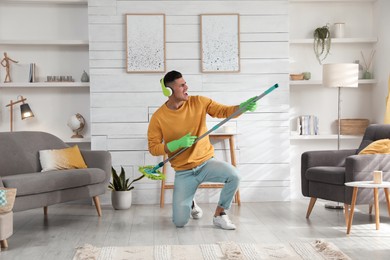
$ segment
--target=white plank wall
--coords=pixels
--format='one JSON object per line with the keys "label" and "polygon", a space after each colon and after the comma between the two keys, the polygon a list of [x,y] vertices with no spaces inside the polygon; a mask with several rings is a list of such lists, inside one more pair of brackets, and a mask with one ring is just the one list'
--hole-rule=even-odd
{"label": "white plank wall", "polygon": [[[125,20],[125,13],[164,13],[166,17],[166,61],[167,71],[176,70],[182,72],[189,86],[189,94],[207,96],[223,104],[236,105],[250,97],[258,95],[275,83],[279,83],[279,88],[259,102],[257,111],[248,113],[228,123],[237,133],[235,147],[239,169],[242,175],[242,181],[240,189],[243,202],[273,201],[290,200],[289,133],[289,94],[288,75],[289,71],[288,20],[288,0],[270,1],[255,0],[251,1],[142,1],[88,0],[89,21],[91,97],[91,123],[92,149],[108,149],[112,155],[114,168],[124,167],[129,177],[139,176],[138,167],[145,165],[154,165],[160,162],[163,158],[151,156],[147,149],[147,139],[146,135],[150,117],[157,108],[167,100],[160,91],[159,80],[164,73],[126,73]],[[237,73],[200,73],[200,30],[199,15],[205,13],[240,13],[240,33],[241,71]],[[142,179],[136,186],[133,203],[159,203],[160,182]],[[208,190],[204,189],[197,192],[199,202],[212,202],[218,200],[219,190]],[[230,162],[228,142],[219,141],[215,143],[216,157]],[[168,182],[173,182],[174,170],[168,168]],[[209,118],[207,123],[210,127],[217,123],[218,119]],[[166,192],[166,202],[170,204],[172,190]]]}

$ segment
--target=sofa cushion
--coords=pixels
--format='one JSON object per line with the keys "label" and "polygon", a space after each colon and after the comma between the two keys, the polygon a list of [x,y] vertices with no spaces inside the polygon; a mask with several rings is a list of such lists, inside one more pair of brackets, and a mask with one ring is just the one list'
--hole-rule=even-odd
{"label": "sofa cushion", "polygon": [[317,166],[319,167],[312,167],[307,170],[305,174],[306,178],[310,181],[325,183],[340,185],[343,185],[345,182],[345,168],[343,167],[321,166]]}
{"label": "sofa cushion", "polygon": [[21,196],[41,193],[72,188],[77,187],[105,182],[106,174],[102,169],[94,168],[88,168],[86,169],[75,169],[67,170],[30,173],[6,176],[2,177],[2,180],[5,187],[17,188],[18,192],[17,196]]}
{"label": "sofa cushion", "polygon": [[60,149],[56,149],[44,150],[39,151],[39,157],[42,169],[42,173],[43,172],[54,170],[73,169],[78,169],[87,168],[86,164],[77,145],[67,148]]}

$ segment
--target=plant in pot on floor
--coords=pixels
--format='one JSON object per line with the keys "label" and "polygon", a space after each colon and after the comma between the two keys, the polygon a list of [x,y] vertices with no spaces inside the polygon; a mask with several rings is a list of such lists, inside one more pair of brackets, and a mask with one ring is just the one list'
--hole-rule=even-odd
{"label": "plant in pot on floor", "polygon": [[118,210],[123,209],[130,209],[132,202],[132,189],[134,189],[133,183],[140,180],[146,176],[142,175],[135,179],[130,182],[130,179],[126,177],[125,171],[121,165],[121,171],[119,176],[116,171],[112,166],[112,182],[110,182],[108,187],[112,190],[111,196],[111,200],[113,208]]}

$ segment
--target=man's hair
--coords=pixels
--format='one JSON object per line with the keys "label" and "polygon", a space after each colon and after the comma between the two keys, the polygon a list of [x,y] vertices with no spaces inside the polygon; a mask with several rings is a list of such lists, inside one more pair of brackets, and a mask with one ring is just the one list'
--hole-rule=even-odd
{"label": "man's hair", "polygon": [[180,72],[176,71],[173,70],[173,71],[168,72],[164,77],[164,85],[167,86],[171,83],[177,79],[182,78],[182,74]]}

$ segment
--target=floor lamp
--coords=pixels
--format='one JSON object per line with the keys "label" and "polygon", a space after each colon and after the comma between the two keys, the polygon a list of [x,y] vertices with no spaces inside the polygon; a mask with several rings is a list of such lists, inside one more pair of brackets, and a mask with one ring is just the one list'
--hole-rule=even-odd
{"label": "floor lamp", "polygon": [[[341,101],[340,96],[341,88],[346,87],[350,87],[357,88],[358,86],[359,65],[354,63],[336,63],[332,64],[323,64],[323,86],[328,87],[335,87],[338,89],[337,104],[337,150],[340,150],[340,138],[341,122],[340,118],[341,112]],[[325,204],[325,208],[338,209],[343,209],[343,205],[337,202],[337,205],[329,204]]]}
{"label": "floor lamp", "polygon": [[20,105],[21,113],[21,119],[23,120],[30,117],[34,117],[34,115],[29,105],[24,101],[28,100],[22,96],[18,96],[17,99],[17,101],[14,101],[10,100],[10,103],[6,105],[6,107],[10,107],[10,132],[13,132],[13,106],[19,103],[23,103]]}

